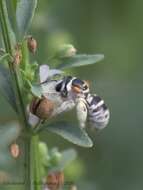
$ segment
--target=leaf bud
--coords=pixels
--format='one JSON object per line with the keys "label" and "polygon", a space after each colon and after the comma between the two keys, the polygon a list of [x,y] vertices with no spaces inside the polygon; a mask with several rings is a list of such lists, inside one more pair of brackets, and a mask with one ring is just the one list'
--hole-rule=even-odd
{"label": "leaf bud", "polygon": [[75,55],[77,50],[75,49],[73,45],[69,44],[65,44],[61,46],[60,46],[57,52],[56,56],[59,58],[67,58],[71,57]]}
{"label": "leaf bud", "polygon": [[58,165],[61,160],[62,156],[62,155],[57,149],[53,149],[51,153],[51,161],[50,159],[51,164],[55,166]]}

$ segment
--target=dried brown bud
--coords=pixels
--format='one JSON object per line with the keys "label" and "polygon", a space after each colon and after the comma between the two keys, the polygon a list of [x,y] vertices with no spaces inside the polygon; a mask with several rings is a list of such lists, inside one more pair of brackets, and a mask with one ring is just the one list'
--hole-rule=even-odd
{"label": "dried brown bud", "polygon": [[10,152],[13,158],[18,158],[20,154],[20,149],[18,144],[14,143],[13,142],[10,146]]}
{"label": "dried brown bud", "polygon": [[36,52],[37,48],[37,41],[31,36],[29,37],[27,37],[27,45],[30,52],[34,54]]}
{"label": "dried brown bud", "polygon": [[50,173],[47,177],[47,184],[49,189],[52,190],[58,190],[59,189],[63,186],[64,182],[64,173],[62,172],[54,172]]}
{"label": "dried brown bud", "polygon": [[14,57],[14,61],[13,61],[15,65],[19,65],[21,61],[22,57],[21,50],[20,49],[16,49],[15,53],[13,59]]}
{"label": "dried brown bud", "polygon": [[32,101],[31,106],[30,104],[30,109],[31,113],[37,116],[42,119],[48,119],[51,115],[53,111],[54,107],[54,105],[51,101],[44,97],[43,98],[39,99],[41,98],[34,98]]}

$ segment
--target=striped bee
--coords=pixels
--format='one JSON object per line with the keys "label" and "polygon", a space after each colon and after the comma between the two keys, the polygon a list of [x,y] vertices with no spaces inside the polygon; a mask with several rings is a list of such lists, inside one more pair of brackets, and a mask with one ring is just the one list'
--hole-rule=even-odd
{"label": "striped bee", "polygon": [[64,112],[66,112],[72,109],[76,106],[76,98],[80,93],[80,97],[83,93],[88,93],[89,89],[87,84],[81,80],[76,78],[77,77],[65,76],[61,78],[63,79],[58,80],[52,79],[55,77],[54,76],[58,75],[62,76],[63,72],[55,69],[52,70],[51,71],[47,65],[42,65],[39,71],[41,88],[42,90],[42,97],[40,98],[34,98],[30,105],[30,114],[29,123],[34,125],[38,123],[39,119],[45,120]]}
{"label": "striped bee", "polygon": [[79,123],[80,127],[84,128],[86,124],[87,119],[88,121],[91,125],[91,127],[98,129],[102,129],[106,127],[109,121],[110,115],[109,109],[108,108],[104,102],[104,100],[99,96],[95,94],[91,94],[89,92],[85,98],[80,98],[77,100],[77,104],[76,108],[77,112],[77,116]]}
{"label": "striped bee", "polygon": [[57,115],[61,113],[66,112],[76,107],[77,117],[80,127],[84,128],[88,120],[91,125],[91,126],[98,129],[102,129],[107,126],[109,119],[110,115],[109,110],[102,99],[97,95],[95,94],[93,95],[89,93],[89,86],[88,82],[85,81],[75,77],[69,76],[65,76],[58,80],[53,79],[53,76],[58,75],[62,75],[62,72],[58,70],[50,70],[48,66],[43,64],[40,68],[40,81],[42,89],[42,93],[43,97],[39,100],[34,100],[32,108],[32,113],[36,115],[40,118],[48,119],[49,116],[49,118]]}

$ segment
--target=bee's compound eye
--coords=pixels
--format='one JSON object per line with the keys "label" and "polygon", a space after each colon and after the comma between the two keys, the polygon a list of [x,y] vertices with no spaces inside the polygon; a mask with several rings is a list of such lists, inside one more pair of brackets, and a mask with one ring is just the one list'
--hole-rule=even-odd
{"label": "bee's compound eye", "polygon": [[72,83],[73,86],[77,87],[82,89],[84,84],[85,83],[81,80],[77,78],[73,80]]}

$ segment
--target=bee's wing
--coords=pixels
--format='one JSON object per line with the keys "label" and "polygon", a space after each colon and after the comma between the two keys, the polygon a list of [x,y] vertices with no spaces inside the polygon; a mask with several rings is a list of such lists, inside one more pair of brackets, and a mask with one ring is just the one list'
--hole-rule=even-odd
{"label": "bee's wing", "polygon": [[49,69],[50,70],[48,65],[41,65],[39,70],[40,82],[41,83],[45,82],[48,78],[49,73]]}
{"label": "bee's wing", "polygon": [[54,111],[52,116],[55,116],[62,113],[67,112],[71,110],[75,107],[75,102],[72,100],[66,100],[68,101],[64,101],[59,104],[61,105],[58,105]]}
{"label": "bee's wing", "polygon": [[46,81],[56,75],[60,75],[63,74],[63,71],[55,69],[50,69],[48,65],[41,65],[39,71],[40,79],[40,83],[42,83]]}

